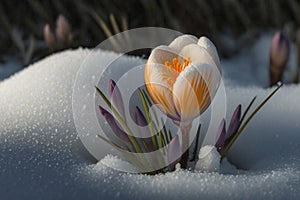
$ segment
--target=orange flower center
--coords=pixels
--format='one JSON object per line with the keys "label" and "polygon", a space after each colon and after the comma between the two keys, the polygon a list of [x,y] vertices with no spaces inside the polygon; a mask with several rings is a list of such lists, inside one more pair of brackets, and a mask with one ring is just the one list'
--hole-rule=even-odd
{"label": "orange flower center", "polygon": [[186,58],[188,59],[184,58],[181,62],[177,59],[179,58],[173,58],[172,60],[172,64],[170,61],[165,61],[165,66],[169,68],[170,70],[174,70],[178,72],[179,73],[187,67],[191,62],[190,58]]}
{"label": "orange flower center", "polygon": [[[172,62],[168,61],[164,61],[166,62],[164,63],[166,67],[164,68],[162,68],[162,75],[166,82],[172,86],[174,85],[176,79],[179,74],[180,73],[191,63],[191,59],[189,58],[185,58],[181,61],[177,60],[179,59],[175,57],[175,58],[172,59]],[[170,88],[172,91],[172,87]]]}

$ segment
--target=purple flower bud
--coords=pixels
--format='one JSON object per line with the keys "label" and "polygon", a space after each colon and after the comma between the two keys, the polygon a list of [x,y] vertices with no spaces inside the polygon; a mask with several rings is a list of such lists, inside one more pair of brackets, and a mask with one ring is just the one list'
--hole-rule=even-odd
{"label": "purple flower bud", "polygon": [[53,49],[55,45],[55,38],[52,32],[49,24],[46,24],[44,27],[43,33],[44,37],[44,39],[48,47],[48,48]]}
{"label": "purple flower bud", "polygon": [[[109,134],[107,134],[105,133],[108,138],[113,142],[116,144],[120,144],[120,141],[126,145],[132,152],[134,149],[127,134],[121,129],[112,115],[106,110],[103,107],[99,106],[100,111],[102,115],[103,115],[107,122],[110,126],[112,130],[116,137],[116,138]],[[120,145],[123,146],[125,145]]]}
{"label": "purple flower bud", "polygon": [[215,146],[216,147],[218,151],[223,149],[225,147],[226,131],[226,123],[225,119],[222,119],[222,120],[219,126],[218,132],[217,136],[218,134],[218,138],[216,143]]}
{"label": "purple flower bud", "polygon": [[109,91],[111,99],[111,101],[123,118],[125,121],[125,111],[122,97],[120,91],[118,87],[114,81],[110,79],[109,84]]}
{"label": "purple flower bud", "polygon": [[140,108],[136,106],[135,113],[135,118],[137,125],[138,125],[143,127],[148,125],[147,121],[141,110],[139,109]]}
{"label": "purple flower bud", "polygon": [[71,27],[68,21],[63,15],[59,15],[59,16],[56,22],[56,36],[57,40],[60,44],[60,45],[64,46],[65,45],[69,45],[71,43],[72,39]]}
{"label": "purple flower bud", "polygon": [[226,141],[230,140],[230,139],[237,130],[239,126],[241,117],[241,107],[242,107],[240,103],[235,110],[232,116],[227,132],[226,137]]}
{"label": "purple flower bud", "polygon": [[148,124],[145,117],[142,112],[139,108],[140,107],[136,107],[135,112],[135,120],[138,126],[140,126],[140,134],[144,137],[141,140],[145,142],[149,151],[154,151],[155,149],[150,136],[151,136],[149,129],[146,127]]}
{"label": "purple flower bud", "polygon": [[168,145],[167,155],[168,161],[171,164],[169,165],[172,170],[174,169],[176,164],[180,161],[181,157],[181,149],[178,136],[179,135],[174,136]]}
{"label": "purple flower bud", "polygon": [[284,36],[282,32],[276,32],[272,39],[271,46],[271,60],[273,64],[277,66],[281,66],[285,65],[288,60],[289,54],[289,43],[288,39]]}
{"label": "purple flower bud", "polygon": [[289,43],[288,39],[284,36],[282,32],[276,32],[272,39],[270,49],[270,63],[269,67],[270,75],[270,85],[274,85],[275,84],[282,79],[282,76],[287,64],[289,56],[290,49],[289,48]]}

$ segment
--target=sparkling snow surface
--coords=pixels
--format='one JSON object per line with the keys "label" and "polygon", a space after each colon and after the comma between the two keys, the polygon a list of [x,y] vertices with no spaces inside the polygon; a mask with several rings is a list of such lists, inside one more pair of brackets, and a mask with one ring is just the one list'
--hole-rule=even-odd
{"label": "sparkling snow surface", "polygon": [[[118,164],[119,160],[112,156],[106,156],[105,163],[97,162],[88,154],[78,137],[75,128],[72,115],[72,87],[76,74],[82,61],[92,51],[84,49],[59,53],[42,60],[0,83],[0,199],[98,199],[102,198],[109,199],[182,199],[187,198],[196,199],[297,199],[300,195],[300,85],[283,86],[277,94],[270,100],[249,125],[231,150],[228,159],[241,169],[229,170],[221,173],[215,172],[189,172],[178,169],[176,172],[153,176],[123,173],[110,168],[106,164]],[[243,49],[241,53],[234,58],[221,61],[224,72],[228,109],[227,122],[234,108],[241,102],[244,109],[254,95],[258,95],[258,103],[272,91],[266,88],[267,82],[267,68],[269,43],[270,39],[269,35],[265,35],[253,46]],[[115,58],[116,54],[110,52],[96,51],[93,56],[104,62],[109,58]],[[129,57],[123,59],[124,63],[142,63],[141,59]],[[285,77],[290,77],[288,72]]]}

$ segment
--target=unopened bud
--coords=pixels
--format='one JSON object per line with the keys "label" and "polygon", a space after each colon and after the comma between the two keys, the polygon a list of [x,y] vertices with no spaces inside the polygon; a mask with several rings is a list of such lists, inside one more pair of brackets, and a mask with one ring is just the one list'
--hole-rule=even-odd
{"label": "unopened bud", "polygon": [[284,36],[282,32],[276,32],[272,39],[270,49],[270,62],[269,66],[270,78],[270,86],[275,85],[278,81],[282,81],[281,80],[289,58],[289,51],[290,51],[289,47],[289,43],[288,39]]}
{"label": "unopened bud", "polygon": [[72,38],[71,27],[68,21],[63,15],[59,15],[59,16],[56,22],[56,37],[58,42],[60,46],[70,45]]}
{"label": "unopened bud", "polygon": [[43,33],[44,37],[44,39],[49,49],[53,49],[55,45],[55,38],[53,33],[52,32],[49,24],[46,24],[44,27]]}

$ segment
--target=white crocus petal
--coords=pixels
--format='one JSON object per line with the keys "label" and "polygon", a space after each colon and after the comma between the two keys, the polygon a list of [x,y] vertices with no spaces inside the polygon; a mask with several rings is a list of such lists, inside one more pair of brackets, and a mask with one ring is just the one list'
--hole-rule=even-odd
{"label": "white crocus petal", "polygon": [[202,47],[205,48],[210,55],[213,59],[217,66],[218,66],[219,70],[221,70],[220,67],[220,62],[216,47],[215,46],[207,37],[204,36],[199,39],[197,44]]}
{"label": "white crocus petal", "polygon": [[209,64],[203,63],[197,62],[199,63],[192,63],[192,64],[198,71],[202,76],[207,84],[208,88],[210,92],[210,98],[213,99],[219,87],[221,80],[222,76],[218,68],[214,66],[210,66]]}
{"label": "white crocus petal", "polygon": [[168,46],[162,45],[153,49],[150,56],[149,57],[147,63],[152,64],[163,64],[164,66],[165,61],[170,61],[175,57],[177,57],[177,53],[172,49]]}
{"label": "white crocus petal", "polygon": [[180,56],[184,58],[188,58],[190,59],[192,63],[198,63],[196,62],[202,63],[206,63],[217,68],[217,66],[213,59],[207,51],[206,49],[196,44],[191,44],[186,46],[181,50],[181,51],[179,55]]}
{"label": "white crocus petal", "polygon": [[197,39],[198,41],[197,37],[196,37],[192,35],[183,35],[181,36],[180,36],[175,39],[170,43],[169,47],[174,50],[178,54],[182,49],[183,48],[188,45],[191,44],[197,44]]}
{"label": "white crocus petal", "polygon": [[[185,69],[177,78],[175,83],[173,87],[173,98],[176,109],[179,113],[181,117],[181,122],[185,123],[189,123],[196,117],[207,109],[210,104],[212,99],[216,92],[216,88],[214,81],[218,80],[219,74],[218,69],[206,63],[193,63]],[[211,89],[214,88],[214,90]]]}
{"label": "white crocus petal", "polygon": [[168,81],[167,83],[166,78],[162,72],[162,70],[166,68],[162,64],[154,63],[150,63],[148,62],[145,67],[145,81],[147,89],[151,97],[154,102],[161,110],[161,111],[165,113],[170,117],[178,120],[179,118],[174,105],[173,100],[172,89],[171,91],[172,86]]}

